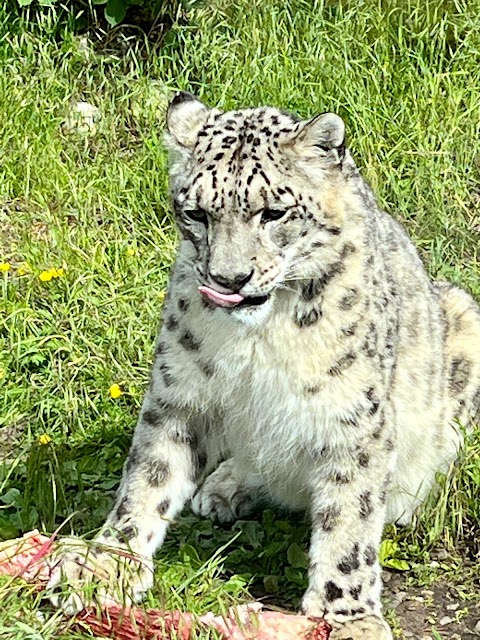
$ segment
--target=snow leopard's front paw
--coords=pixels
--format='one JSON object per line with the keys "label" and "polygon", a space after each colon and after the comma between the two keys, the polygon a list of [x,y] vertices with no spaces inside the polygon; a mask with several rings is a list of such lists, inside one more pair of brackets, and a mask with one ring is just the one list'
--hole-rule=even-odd
{"label": "snow leopard's front paw", "polygon": [[209,475],[200,489],[192,500],[191,505],[192,509],[195,514],[210,518],[221,523],[230,523],[251,514],[255,510],[256,502],[252,494],[252,489],[239,479],[234,460],[230,459],[219,465],[217,469]]}
{"label": "snow leopard's front paw", "polygon": [[333,628],[331,635],[329,640],[393,640],[393,636],[389,626],[384,619],[376,616],[370,616],[363,618],[342,623],[330,622]]}
{"label": "snow leopard's front paw", "polygon": [[56,551],[50,560],[51,576],[45,592],[54,606],[62,609],[68,615],[74,615],[86,607],[93,605],[108,606],[114,604],[121,604],[127,606],[139,601],[147,590],[153,585],[153,563],[151,559],[139,556],[125,548],[112,547],[95,542],[88,543],[78,538],[66,538],[60,541]]}

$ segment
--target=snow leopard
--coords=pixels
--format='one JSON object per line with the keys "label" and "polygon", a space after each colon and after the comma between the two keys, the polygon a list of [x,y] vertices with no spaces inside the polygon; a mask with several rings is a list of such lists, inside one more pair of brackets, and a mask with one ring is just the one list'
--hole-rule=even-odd
{"label": "snow leopard", "polygon": [[456,458],[465,432],[475,424],[480,406],[480,310],[471,296],[453,284],[431,281],[406,230],[380,207],[345,144],[345,124],[339,115],[326,113],[304,120],[270,106],[226,111],[209,107],[189,93],[181,92],[172,99],[167,111],[166,142],[170,155],[171,194],[180,240],[165,300],[151,374],[114,507],[92,545],[73,550],[65,547],[53,570],[49,587],[52,601],[72,613],[87,604],[80,587],[100,578],[99,597],[107,603],[118,598],[114,590],[123,584],[122,598],[134,603],[153,585],[153,553],[162,545],[169,525],[189,500],[194,512],[225,523],[248,517],[267,501],[292,510],[308,511],[311,521],[308,586],[302,602],[303,614],[325,617],[333,627],[331,639],[376,640],[393,638],[382,612],[379,548],[385,523],[407,524],[434,484],[437,472],[445,471]]}

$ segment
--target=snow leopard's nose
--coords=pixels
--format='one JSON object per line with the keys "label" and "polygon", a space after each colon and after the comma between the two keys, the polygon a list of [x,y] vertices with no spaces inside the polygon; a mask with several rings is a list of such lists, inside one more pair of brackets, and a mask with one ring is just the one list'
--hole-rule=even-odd
{"label": "snow leopard's nose", "polygon": [[238,274],[234,276],[215,273],[210,270],[208,274],[211,280],[216,283],[228,290],[234,292],[240,291],[242,287],[250,281],[253,275],[254,271],[253,269],[248,273],[244,272]]}

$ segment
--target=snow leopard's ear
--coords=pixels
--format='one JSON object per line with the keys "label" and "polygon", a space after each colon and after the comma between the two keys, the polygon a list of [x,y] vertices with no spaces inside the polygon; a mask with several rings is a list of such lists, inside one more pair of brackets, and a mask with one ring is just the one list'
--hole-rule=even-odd
{"label": "snow leopard's ear", "polygon": [[298,127],[293,137],[290,141],[290,144],[300,156],[314,158],[323,156],[333,151],[335,156],[342,155],[345,142],[345,126],[341,117],[333,113],[325,113],[316,116],[309,120],[299,123]]}
{"label": "snow leopard's ear", "polygon": [[188,92],[177,92],[169,104],[166,117],[167,129],[166,144],[170,147],[175,147],[175,143],[186,149],[193,149],[197,139],[198,134],[208,119],[211,109],[198,100],[198,99]]}

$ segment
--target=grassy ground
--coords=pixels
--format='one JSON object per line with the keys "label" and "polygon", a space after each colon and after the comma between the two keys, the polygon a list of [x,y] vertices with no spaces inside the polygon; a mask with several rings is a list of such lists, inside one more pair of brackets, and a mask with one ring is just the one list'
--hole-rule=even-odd
{"label": "grassy ground", "polygon": [[[100,525],[112,502],[147,378],[169,267],[174,256],[175,236],[168,201],[165,155],[160,141],[167,89],[184,88],[223,108],[270,103],[306,115],[334,109],[344,117],[354,155],[385,206],[408,227],[433,277],[450,278],[480,298],[480,269],[476,261],[480,237],[480,156],[478,145],[480,122],[480,2],[427,0],[340,2],[296,0],[219,0],[189,11],[187,24],[175,25],[160,48],[141,40],[110,39],[108,48],[74,32],[68,22],[60,24],[46,12],[42,21],[31,24],[0,8],[0,283],[0,538],[10,538],[34,527],[51,531],[75,513],[63,530],[89,534]],[[186,514],[175,527],[158,559],[158,582],[149,604],[165,603],[202,612],[212,607],[216,611],[241,598],[247,583],[254,593],[269,593],[286,606],[296,606],[305,584],[307,524],[269,510],[259,519],[225,530]],[[384,562],[408,561],[413,578],[428,561],[431,547],[438,541],[472,556],[478,551],[480,464],[480,439],[475,436],[447,482],[448,492],[408,531],[387,530]],[[61,624],[27,588],[4,580],[0,585],[0,636],[12,638],[90,637],[86,632],[62,631]],[[72,107],[81,100],[98,109],[93,127],[80,127],[72,121]],[[112,399],[109,387],[118,383],[123,395]]]}

